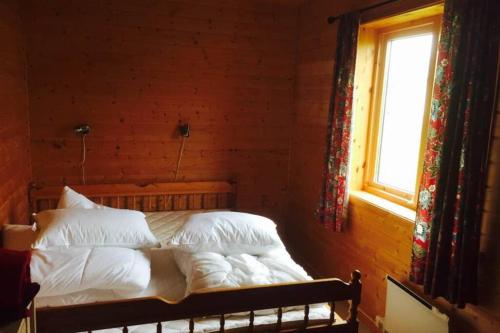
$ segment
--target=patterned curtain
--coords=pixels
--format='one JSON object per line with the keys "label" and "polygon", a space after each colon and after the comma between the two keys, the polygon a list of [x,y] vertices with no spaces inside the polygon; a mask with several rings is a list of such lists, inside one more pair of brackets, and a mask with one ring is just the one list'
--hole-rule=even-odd
{"label": "patterned curtain", "polygon": [[467,303],[475,303],[481,215],[485,186],[491,126],[494,116],[493,106],[497,49],[494,32],[498,12],[498,0],[446,0],[442,29],[438,51],[438,60],[433,94],[429,129],[413,242],[413,253],[410,280],[424,285],[424,291],[434,297],[442,296],[452,303],[462,307]]}
{"label": "patterned curtain", "polygon": [[347,213],[348,195],[348,173],[352,126],[351,122],[352,114],[353,89],[358,33],[360,18],[359,13],[353,13],[342,16],[340,20],[337,37],[337,45],[335,65],[335,74],[329,112],[328,121],[325,167],[320,202],[317,214],[320,221],[326,228],[341,232],[345,226],[345,221]]}

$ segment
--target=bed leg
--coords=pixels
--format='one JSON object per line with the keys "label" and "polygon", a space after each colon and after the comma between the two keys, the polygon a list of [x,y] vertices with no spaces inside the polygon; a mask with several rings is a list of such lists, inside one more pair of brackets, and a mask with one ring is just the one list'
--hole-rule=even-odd
{"label": "bed leg", "polygon": [[194,332],[194,319],[192,318],[190,318],[189,325],[189,332],[192,333]]}
{"label": "bed leg", "polygon": [[254,324],[255,314],[253,310],[250,312],[249,325],[249,332],[253,332],[254,328]]}
{"label": "bed leg", "polygon": [[220,317],[220,328],[219,332],[224,332],[225,330],[225,318],[223,313]]}
{"label": "bed leg", "polygon": [[357,333],[359,324],[358,323],[358,317],[357,319],[358,311],[358,306],[361,300],[361,274],[359,270],[356,270],[351,273],[351,279],[350,284],[353,289],[352,299],[350,305],[349,314],[349,318],[346,320],[349,324],[351,333]]}

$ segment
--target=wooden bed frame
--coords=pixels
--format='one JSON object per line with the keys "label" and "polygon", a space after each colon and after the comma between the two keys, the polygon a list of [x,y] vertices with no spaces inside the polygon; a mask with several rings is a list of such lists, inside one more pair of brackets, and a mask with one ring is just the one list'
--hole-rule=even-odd
{"label": "wooden bed frame", "polygon": [[[189,319],[189,332],[193,332],[195,328],[194,318],[217,315],[220,319],[220,332],[266,332],[271,331],[282,332],[305,331],[354,333],[358,331],[357,309],[361,296],[361,275],[359,271],[353,271],[350,283],[334,278],[295,283],[278,284],[245,288],[212,290],[207,292],[194,293],[179,302],[171,302],[160,297],[152,297],[55,307],[37,308],[35,312],[37,333],[52,332],[76,332],[121,327],[128,333],[128,326],[155,323],[157,333],[162,331],[161,322],[182,319]],[[208,209],[235,209],[236,187],[234,183],[223,181],[211,181],[209,182],[191,182],[159,183],[144,185],[120,184],[86,185],[71,186],[76,191],[85,195],[97,203],[117,208],[135,209],[145,211],[162,211]],[[32,186],[30,193],[30,205],[33,214],[45,209],[55,208],[63,186],[40,187]],[[237,313],[249,311],[249,327],[225,330],[225,314]],[[270,325],[254,325],[255,310],[278,308],[277,323]],[[330,303],[330,318],[326,320],[309,320],[309,304]],[[282,309],[285,307],[305,305],[304,318],[298,322],[282,322]],[[349,317],[346,321],[336,322],[334,314],[336,301],[350,301]]]}

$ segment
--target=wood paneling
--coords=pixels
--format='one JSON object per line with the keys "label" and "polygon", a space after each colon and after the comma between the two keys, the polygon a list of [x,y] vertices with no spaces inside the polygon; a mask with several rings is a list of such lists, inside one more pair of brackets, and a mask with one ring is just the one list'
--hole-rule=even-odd
{"label": "wood paneling", "polygon": [[[496,119],[494,125],[493,136],[491,144],[490,161],[488,173],[487,185],[482,224],[481,242],[480,246],[481,250],[479,284],[479,302],[498,315],[500,311],[500,243],[498,240],[500,233],[500,207],[498,203],[500,202],[500,101],[500,86],[497,92]],[[500,319],[495,323],[500,327]]]}
{"label": "wood paneling", "polygon": [[28,103],[26,86],[24,37],[22,33],[18,2],[9,0],[1,0],[0,5],[0,38],[2,42],[0,46],[0,226],[5,223],[28,223],[27,189],[31,176],[31,169],[29,155],[29,142]]}
{"label": "wood paneling", "polygon": [[[316,223],[314,216],[319,197],[325,146],[327,114],[333,74],[334,56],[336,45],[337,24],[331,25],[326,24],[326,17],[369,5],[377,1],[341,1],[318,0],[314,1],[303,1],[299,9],[299,30],[295,108],[290,166],[289,217],[286,231],[288,244],[295,257],[317,276],[338,276],[345,279],[352,269],[360,269],[363,275],[363,292],[361,306],[362,311],[373,319],[378,315],[384,316],[386,288],[385,276],[389,274],[402,281],[407,281],[410,262],[413,223],[397,217],[358,198],[351,197],[349,212],[350,218],[348,230],[344,233],[327,232]],[[499,326],[499,252],[498,238],[500,219],[497,203],[500,195],[500,189],[498,173],[500,157],[499,128],[497,123],[491,166],[482,245],[483,259],[480,269],[488,271],[489,275],[481,274],[481,293],[480,306],[468,306],[464,311],[445,307],[443,302],[438,302],[450,315],[454,322],[452,332],[494,332]],[[398,1],[398,8],[411,7],[412,2],[422,4],[420,0]],[[354,169],[358,168],[363,168],[363,163],[358,163]],[[358,114],[358,120],[363,119],[364,115]],[[361,51],[369,54],[370,50],[366,49]]]}
{"label": "wood paneling", "polygon": [[26,1],[24,18],[28,39],[31,139],[34,180],[52,185],[80,183],[80,141],[72,132],[73,126],[86,121],[93,127],[87,139],[87,183],[165,182],[173,180],[180,142],[176,129],[180,122],[190,122],[192,135],[187,139],[178,180],[182,181],[235,179],[238,183],[238,209],[255,211],[280,220],[286,205],[290,126],[292,115],[296,41],[297,1],[269,0],[228,1],[224,0],[170,0],[162,1],[144,0],[78,1],[55,0],[48,2]]}
{"label": "wood paneling", "polygon": [[[346,278],[353,268],[363,271],[363,299],[361,307],[368,316],[384,315],[385,275],[390,274],[401,280],[407,278],[411,249],[412,224],[354,198],[350,205],[350,228],[343,234],[326,233],[313,219],[321,181],[327,115],[333,70],[337,25],[326,25],[326,17],[379,2],[375,0],[334,1],[330,0],[299,1],[275,0],[165,0],[49,1],[24,0],[22,10],[27,42],[31,141],[29,145],[23,42],[16,0],[0,0],[0,36],[4,42],[0,48],[0,101],[0,223],[26,221],[26,190],[30,175],[29,146],[34,180],[50,185],[80,183],[80,142],[71,129],[81,122],[91,123],[92,131],[87,141],[87,183],[165,182],[173,179],[180,140],[175,132],[179,122],[190,122],[193,131],[187,142],[179,176],[180,181],[235,179],[238,183],[238,209],[258,212],[282,221],[287,217],[287,243],[302,263],[320,275]],[[481,306],[455,312],[452,317],[459,322],[458,331],[487,331],[498,324],[499,294],[499,251],[497,238],[500,215],[497,204],[499,196],[500,127],[497,119],[485,209],[481,269],[495,280],[495,284],[481,276]],[[423,0],[403,0],[387,7],[391,10],[400,10]]]}

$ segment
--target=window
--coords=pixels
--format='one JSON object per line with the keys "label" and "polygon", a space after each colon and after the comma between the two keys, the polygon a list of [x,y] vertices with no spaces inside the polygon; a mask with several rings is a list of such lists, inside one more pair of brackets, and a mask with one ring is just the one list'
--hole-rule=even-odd
{"label": "window", "polygon": [[423,157],[435,68],[439,21],[435,18],[429,18],[410,23],[377,30],[378,47],[374,78],[374,91],[369,128],[367,166],[365,177],[365,190],[400,204],[413,208],[416,204],[416,194],[423,162]]}

